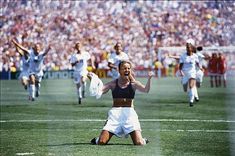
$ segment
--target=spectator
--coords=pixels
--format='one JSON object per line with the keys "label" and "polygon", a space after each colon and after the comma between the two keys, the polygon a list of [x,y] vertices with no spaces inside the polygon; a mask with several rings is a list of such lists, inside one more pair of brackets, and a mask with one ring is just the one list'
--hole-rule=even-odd
{"label": "spectator", "polygon": [[[109,47],[117,40],[124,40],[125,44],[124,51],[128,52],[131,61],[136,66],[145,54],[158,47],[165,46],[179,46],[183,44],[186,38],[194,38],[198,43],[204,47],[214,45],[227,46],[234,45],[235,41],[233,33],[235,24],[233,19],[235,15],[235,1],[229,1],[223,2],[213,1],[207,2],[201,1],[196,3],[192,1],[188,2],[170,1],[98,1],[94,2],[86,1],[68,1],[68,2],[49,0],[45,1],[30,1],[20,0],[16,1],[6,0],[0,2],[1,8],[1,12],[0,16],[1,20],[0,25],[1,30],[0,33],[1,37],[0,42],[1,52],[4,53],[14,51],[14,47],[9,42],[9,36],[27,33],[27,39],[29,39],[29,43],[33,43],[37,42],[54,45],[55,51],[48,54],[48,58],[53,62],[45,62],[48,70],[60,69],[61,70],[72,68],[70,64],[64,61],[68,56],[74,41],[79,38],[89,52],[96,53],[101,53],[104,51],[110,51]],[[14,66],[13,62],[17,62],[16,54],[8,55],[7,61],[1,66]],[[55,56],[56,52],[61,54]],[[15,67],[19,70],[19,67]]]}

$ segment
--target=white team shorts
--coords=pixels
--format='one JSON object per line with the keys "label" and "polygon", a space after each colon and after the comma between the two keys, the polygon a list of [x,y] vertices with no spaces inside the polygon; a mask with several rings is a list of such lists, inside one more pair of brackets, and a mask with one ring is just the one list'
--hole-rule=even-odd
{"label": "white team shorts", "polygon": [[196,81],[202,83],[204,74],[202,71],[203,70],[198,70],[196,74]]}
{"label": "white team shorts", "polygon": [[112,133],[118,137],[128,137],[129,133],[133,132],[133,131],[137,130],[141,131],[140,122],[139,124],[138,116],[134,108],[130,107],[113,107],[108,113],[108,118],[104,127],[103,126],[103,130],[106,130]]}
{"label": "white team shorts", "polygon": [[196,71],[194,72],[184,72],[184,76],[182,77],[181,82],[183,85],[188,83],[189,79],[194,78],[192,79],[196,79]]}
{"label": "white team shorts", "polygon": [[35,75],[35,79],[39,82],[41,82],[43,75],[43,71],[36,72],[30,71],[29,75]]}
{"label": "white team shorts", "polygon": [[27,71],[22,71],[20,74],[19,79],[24,79],[29,80],[29,72]]}
{"label": "white team shorts", "polygon": [[87,70],[83,70],[85,71],[81,71],[77,72],[79,71],[74,71],[74,76],[73,74],[74,78],[74,83],[76,84],[80,83],[82,75],[83,77],[87,76],[88,72]]}

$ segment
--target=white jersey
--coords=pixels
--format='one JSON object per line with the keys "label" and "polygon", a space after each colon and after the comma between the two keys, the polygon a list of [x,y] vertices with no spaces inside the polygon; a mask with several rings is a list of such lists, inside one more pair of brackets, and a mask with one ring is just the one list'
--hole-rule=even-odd
{"label": "white jersey", "polygon": [[199,63],[201,63],[205,57],[202,53],[198,52],[196,54],[198,57]]}
{"label": "white jersey", "polygon": [[[203,71],[199,68],[197,66],[196,71],[197,69],[196,77],[196,81],[202,83],[204,75]],[[202,53],[198,52],[195,54],[198,56],[199,64],[200,67],[205,66],[207,65],[205,65],[206,61],[204,59],[205,57]]]}
{"label": "white jersey", "polygon": [[204,59],[205,57],[202,53],[198,52],[196,54],[198,57],[200,67],[201,66],[205,65],[204,64]]}
{"label": "white jersey", "polygon": [[87,70],[87,62],[91,57],[89,53],[87,52],[83,52],[80,54],[76,54],[78,53],[71,55],[71,56],[70,60],[69,60],[71,64],[76,62],[77,61],[79,62],[77,63],[76,63],[74,67],[74,71],[79,72],[81,72]]}
{"label": "white jersey", "polygon": [[37,55],[36,56],[33,50],[30,50],[30,73],[42,73],[43,67],[44,55],[43,57],[44,52],[42,52]]}
{"label": "white jersey", "polygon": [[[109,62],[113,64],[118,67],[119,63],[122,61],[128,61],[129,59],[129,57],[126,53],[122,52],[118,55],[116,53],[112,53],[109,57],[108,62]],[[112,75],[113,79],[115,79],[119,77],[119,73],[116,69],[112,69]]]}
{"label": "white jersey", "polygon": [[183,63],[182,71],[185,73],[189,73],[196,72],[196,63],[199,63],[199,60],[197,55],[193,53],[191,56],[188,56],[187,53],[185,53],[181,55],[180,58],[179,63]]}
{"label": "white jersey", "polygon": [[21,65],[21,72],[19,76],[19,79],[29,79],[29,74],[30,70],[29,72],[30,66],[29,68],[30,63],[30,59],[29,56],[27,60],[24,55],[23,57],[22,55],[21,59],[21,63],[20,61]]}
{"label": "white jersey", "polygon": [[21,60],[21,71],[24,72],[29,72],[29,66],[30,62],[29,64],[30,60],[29,56],[27,60],[24,55],[23,57],[22,55]]}

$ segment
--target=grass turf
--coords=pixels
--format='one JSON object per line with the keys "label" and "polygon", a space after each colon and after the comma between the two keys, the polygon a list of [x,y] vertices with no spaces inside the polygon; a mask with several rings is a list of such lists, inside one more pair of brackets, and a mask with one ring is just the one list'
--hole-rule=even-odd
{"label": "grass turf", "polygon": [[[141,147],[133,146],[130,137],[128,139],[112,138],[107,146],[100,146],[90,145],[90,140],[99,135],[112,103],[111,93],[103,95],[101,99],[97,100],[93,97],[88,97],[82,101],[82,105],[78,105],[75,86],[71,80],[43,80],[41,86],[41,96],[33,102],[27,100],[27,93],[23,88],[18,81],[14,80],[7,81],[1,80],[1,151],[0,155],[19,155],[23,153],[34,155],[105,155],[109,156],[118,155],[125,155],[129,156],[140,155],[167,155],[214,156],[231,155],[235,154],[234,141],[235,135],[234,122],[227,122],[228,120],[235,121],[234,108],[233,104],[234,100],[234,79],[229,80],[229,84],[227,88],[209,88],[209,79],[205,78],[203,85],[199,90],[200,101],[196,104],[192,108],[188,106],[187,94],[183,92],[179,80],[175,78],[165,78],[159,79],[153,78],[150,94],[146,94],[137,92],[135,100],[135,108],[140,120],[142,129],[142,134],[150,140],[150,143],[146,146]],[[144,83],[146,79],[138,79]],[[106,82],[111,79],[105,79],[102,81]],[[84,120],[90,119],[89,122]]]}

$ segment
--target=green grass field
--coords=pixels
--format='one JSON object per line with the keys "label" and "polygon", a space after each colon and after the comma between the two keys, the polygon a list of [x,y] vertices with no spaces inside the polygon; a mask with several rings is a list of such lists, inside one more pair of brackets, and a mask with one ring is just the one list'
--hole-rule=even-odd
{"label": "green grass field", "polygon": [[[209,88],[209,79],[205,78],[203,86],[199,90],[200,102],[194,105],[194,107],[189,107],[186,93],[183,93],[179,80],[175,78],[165,78],[159,79],[153,78],[151,92],[147,94],[137,92],[135,100],[135,108],[141,123],[143,136],[149,139],[150,143],[145,146],[133,146],[130,136],[128,139],[113,137],[107,146],[102,146],[91,145],[90,141],[93,137],[97,137],[103,127],[108,111],[111,107],[112,101],[111,93],[103,95],[101,99],[97,100],[93,97],[88,96],[81,105],[77,105],[77,98],[74,85],[72,80],[43,80],[41,86],[41,96],[34,102],[28,101],[27,93],[20,84],[17,80],[6,81],[1,80],[1,144],[0,156],[27,155],[51,155],[60,156],[71,155],[92,156],[97,155],[101,156],[105,155],[110,156],[132,156],[136,155],[153,156],[181,156],[185,155],[190,156],[224,156],[235,155],[235,106],[234,108],[235,86],[234,79],[229,79],[227,88]],[[146,79],[140,79],[144,84]],[[105,83],[111,79],[104,79]]]}

